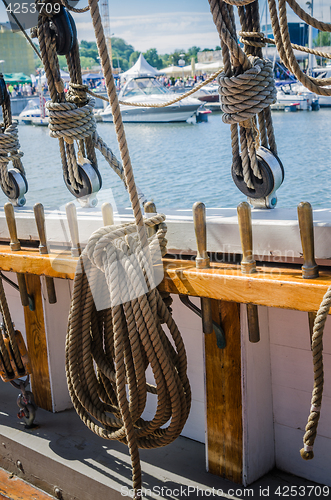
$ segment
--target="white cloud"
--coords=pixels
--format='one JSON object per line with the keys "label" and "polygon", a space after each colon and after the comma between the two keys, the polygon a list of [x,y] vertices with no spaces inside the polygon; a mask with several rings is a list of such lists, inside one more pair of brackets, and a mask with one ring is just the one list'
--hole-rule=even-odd
{"label": "white cloud", "polygon": [[[146,15],[112,17],[110,29],[114,32],[116,37],[123,38],[127,43],[132,45],[136,50],[145,51],[151,48],[156,48],[160,54],[172,52],[176,49],[187,49],[194,45],[203,48],[209,47],[212,48],[219,44],[219,38],[210,13],[177,12],[177,13],[152,14]],[[84,16],[80,15],[76,17],[77,26],[79,39],[94,40],[94,33],[91,21],[88,21],[88,12]]]}

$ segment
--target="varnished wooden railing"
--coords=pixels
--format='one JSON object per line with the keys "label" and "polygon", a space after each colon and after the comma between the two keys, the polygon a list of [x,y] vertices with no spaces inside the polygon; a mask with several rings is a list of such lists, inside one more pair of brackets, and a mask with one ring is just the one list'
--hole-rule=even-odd
{"label": "varnished wooden railing", "polygon": [[[164,276],[160,289],[172,293],[193,296],[208,297],[212,299],[213,320],[222,325],[226,340],[226,347],[221,350],[217,348],[215,335],[205,335],[205,354],[208,467],[211,472],[241,484],[243,469],[243,434],[241,382],[241,348],[240,303],[247,303],[305,311],[316,311],[331,281],[331,270],[321,268],[319,277],[315,279],[303,279],[300,267],[274,267],[269,264],[257,267],[257,273],[249,275],[241,272],[240,265],[223,263],[211,263],[210,268],[197,270],[194,260],[188,260],[163,258]],[[35,369],[32,375],[32,386],[38,406],[47,409],[52,409],[52,392],[49,375],[46,334],[39,275],[72,280],[75,274],[78,259],[71,256],[70,251],[60,251],[41,256],[38,249],[23,247],[20,251],[12,252],[8,245],[2,244],[0,248],[0,269],[4,271],[27,273],[28,291],[34,295],[36,308],[33,313],[25,306],[25,315],[27,342],[31,363]]]}
{"label": "varnished wooden railing", "polygon": [[[320,268],[320,277],[313,279],[303,279],[300,267],[290,268],[288,266],[274,267],[269,264],[264,266],[257,266],[257,273],[249,275],[242,275],[239,265],[223,263],[211,263],[211,267],[207,269],[196,269],[194,261],[165,258],[163,262],[165,275],[160,288],[171,293],[210,298],[241,303],[252,303],[260,305],[304,311],[317,311],[324,294],[331,283],[331,270]],[[4,271],[20,272],[42,276],[50,276],[56,278],[73,279],[77,264],[77,258],[71,257],[70,251],[60,251],[46,255],[40,255],[38,249],[23,249],[12,253],[7,245],[0,245],[0,269]]]}

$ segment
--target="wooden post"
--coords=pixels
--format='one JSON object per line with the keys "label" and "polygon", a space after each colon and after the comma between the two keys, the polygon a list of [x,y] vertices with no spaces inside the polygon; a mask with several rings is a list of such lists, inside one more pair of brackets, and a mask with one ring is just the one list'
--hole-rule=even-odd
{"label": "wooden post", "polygon": [[205,335],[205,361],[206,383],[207,419],[207,446],[208,454],[207,459],[209,472],[218,475],[234,482],[242,484],[243,462],[243,434],[242,411],[241,382],[241,354],[240,331],[240,304],[233,302],[220,301],[212,299],[213,320],[221,324],[225,333],[226,345],[225,349],[218,349],[215,335]]}
{"label": "wooden post", "polygon": [[28,293],[34,297],[35,305],[35,310],[31,312],[28,307],[24,307],[25,322],[26,328],[27,346],[32,369],[31,382],[31,386],[37,406],[46,410],[52,411],[52,399],[48,363],[48,357],[43,309],[41,289],[40,277],[36,275],[32,275],[26,274],[26,278]]}

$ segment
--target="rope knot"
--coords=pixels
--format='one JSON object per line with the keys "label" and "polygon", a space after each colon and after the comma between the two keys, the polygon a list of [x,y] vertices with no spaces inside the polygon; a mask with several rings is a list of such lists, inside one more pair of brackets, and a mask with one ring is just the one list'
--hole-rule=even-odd
{"label": "rope knot", "polygon": [[276,101],[276,90],[273,75],[273,70],[271,61],[251,56],[249,58],[253,66],[243,73],[237,76],[228,77],[222,72],[218,79],[220,85],[219,90],[223,115],[222,120],[226,123],[232,124],[245,122],[253,117],[272,104]]}
{"label": "rope knot", "polygon": [[13,160],[19,159],[23,156],[23,152],[19,151],[20,146],[18,136],[18,127],[17,122],[15,122],[8,127],[4,132],[0,132],[0,163],[4,163],[7,164]]}
{"label": "rope knot", "polygon": [[263,32],[250,32],[240,31],[239,34],[239,39],[242,44],[247,45],[255,47],[264,47],[266,46],[264,34]]}
{"label": "rope knot", "polygon": [[88,85],[74,83],[70,82],[72,83],[69,83],[69,89],[67,93],[66,98],[67,102],[70,102],[75,104],[79,107],[83,106],[89,103],[90,99],[86,94],[88,90]]}
{"label": "rope knot", "polygon": [[96,129],[96,124],[93,113],[94,101],[92,98],[86,105],[79,107],[74,103],[70,102],[60,103],[56,103],[49,101],[45,104],[49,112],[49,133],[51,137],[62,138],[69,144],[73,144],[73,140],[81,140],[88,137],[92,137]]}

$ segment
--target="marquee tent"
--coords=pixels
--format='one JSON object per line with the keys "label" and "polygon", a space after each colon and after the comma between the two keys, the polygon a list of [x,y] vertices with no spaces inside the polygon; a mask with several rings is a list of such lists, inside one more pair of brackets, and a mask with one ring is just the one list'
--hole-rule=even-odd
{"label": "marquee tent", "polygon": [[160,75],[162,72],[159,71],[150,65],[146,60],[142,54],[141,53],[136,63],[128,70],[120,75],[121,79],[136,78],[134,77],[145,76],[153,76]]}
{"label": "marquee tent", "polygon": [[19,73],[5,73],[3,76],[6,83],[18,84],[27,83],[31,83],[31,78],[23,73],[21,72]]}

